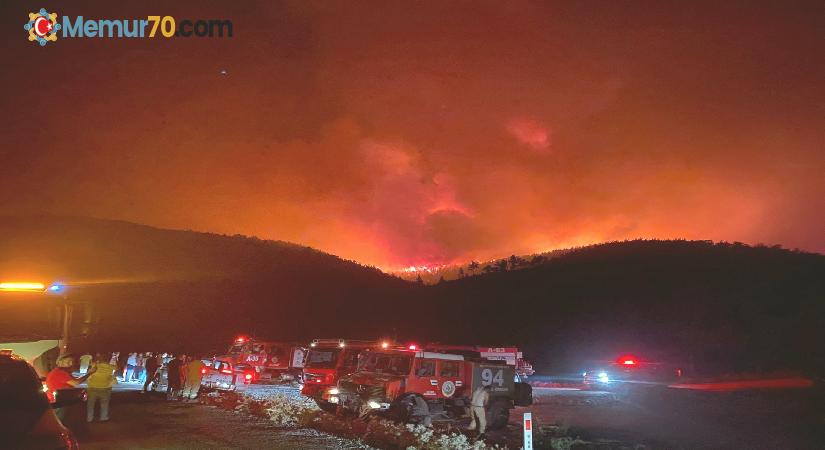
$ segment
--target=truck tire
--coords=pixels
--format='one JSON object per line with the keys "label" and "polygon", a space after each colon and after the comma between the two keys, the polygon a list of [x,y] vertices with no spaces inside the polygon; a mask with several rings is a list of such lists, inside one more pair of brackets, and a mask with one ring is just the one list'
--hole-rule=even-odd
{"label": "truck tire", "polygon": [[487,425],[489,429],[493,430],[505,428],[509,421],[510,408],[506,401],[499,400],[493,400],[490,404],[486,411]]}
{"label": "truck tire", "polygon": [[514,406],[528,406],[532,405],[533,401],[532,392],[532,386],[526,383],[516,382],[514,386]]}
{"label": "truck tire", "polygon": [[321,399],[313,399],[321,410],[328,413],[335,414],[337,410],[337,405],[331,403]]}
{"label": "truck tire", "polygon": [[389,408],[388,415],[393,420],[403,423],[409,423],[412,413],[413,396],[416,394],[405,394],[394,401]]}

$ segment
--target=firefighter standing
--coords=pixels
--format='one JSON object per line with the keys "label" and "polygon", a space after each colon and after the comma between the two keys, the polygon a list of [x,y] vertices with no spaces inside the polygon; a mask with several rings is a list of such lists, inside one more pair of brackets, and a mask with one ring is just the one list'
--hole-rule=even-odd
{"label": "firefighter standing", "polygon": [[186,382],[183,391],[182,397],[184,398],[195,399],[198,393],[201,384],[202,374],[202,370],[205,366],[201,359],[194,359],[187,365]]}
{"label": "firefighter standing", "polygon": [[99,420],[104,422],[109,420],[109,403],[113,386],[117,381],[114,375],[116,367],[105,362],[105,358],[100,354],[97,354],[96,363],[90,370],[91,375],[88,380],[87,387],[88,400],[87,403],[87,421],[91,423],[94,419],[95,404],[100,402],[100,413]]}
{"label": "firefighter standing", "polygon": [[185,355],[180,355],[179,357],[171,359],[167,365],[167,398],[170,400],[176,400],[181,389],[183,374],[181,370],[185,360]]}
{"label": "firefighter standing", "polygon": [[475,430],[477,427],[480,437],[485,434],[486,428],[486,413],[485,408],[489,400],[490,386],[483,386],[476,389],[473,393],[471,400],[471,406],[470,410],[471,416],[471,422],[468,430]]}
{"label": "firefighter standing", "polygon": [[146,379],[141,392],[146,393],[149,387],[154,383],[154,388],[156,389],[159,382],[159,377],[158,370],[161,364],[159,355],[155,356],[150,353],[147,357],[145,369],[146,369]]}

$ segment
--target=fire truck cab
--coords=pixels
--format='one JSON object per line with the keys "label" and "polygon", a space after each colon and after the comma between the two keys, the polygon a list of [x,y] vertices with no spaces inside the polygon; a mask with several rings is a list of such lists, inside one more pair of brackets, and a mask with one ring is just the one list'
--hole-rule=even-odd
{"label": "fire truck cab", "polygon": [[315,400],[321,408],[330,411],[337,407],[329,403],[324,397],[328,390],[336,386],[340,377],[352,374],[357,368],[359,357],[364,350],[385,347],[389,346],[388,342],[347,340],[341,339],[316,339],[311,342],[303,370],[303,381],[302,394]]}
{"label": "fire truck cab", "polygon": [[490,386],[489,401],[486,410],[489,427],[493,429],[506,426],[512,407],[532,405],[532,392],[529,385],[515,381],[514,367],[500,361],[492,361],[453,353],[425,351],[412,347],[405,349],[391,349],[369,350],[362,353],[357,369],[352,375],[342,377],[337,387],[328,391],[324,398],[329,402],[338,405],[342,410],[364,415],[375,413],[384,413],[397,420],[408,422],[416,420],[411,411],[417,397],[423,398],[428,407],[428,413],[433,421],[453,421],[467,417],[473,392],[480,387]]}

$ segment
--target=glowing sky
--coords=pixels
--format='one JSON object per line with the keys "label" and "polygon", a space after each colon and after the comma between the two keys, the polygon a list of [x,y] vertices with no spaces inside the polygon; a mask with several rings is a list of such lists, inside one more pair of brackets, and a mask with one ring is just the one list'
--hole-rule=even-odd
{"label": "glowing sky", "polygon": [[119,40],[60,40],[41,48],[27,41],[22,27],[29,12],[49,5],[2,4],[2,109],[0,157],[0,212],[69,214],[121,219],[158,226],[250,235],[296,242],[383,268],[483,259],[618,239],[645,237],[705,239],[767,243],[825,252],[825,14],[820,3],[762,6],[754,2],[566,2],[261,2],[193,4],[78,2],[55,5],[57,14],[129,18],[154,14],[234,20],[233,39]]}

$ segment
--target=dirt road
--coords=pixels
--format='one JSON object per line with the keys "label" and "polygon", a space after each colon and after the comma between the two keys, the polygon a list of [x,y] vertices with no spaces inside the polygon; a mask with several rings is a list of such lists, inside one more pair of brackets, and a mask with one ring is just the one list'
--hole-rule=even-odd
{"label": "dirt road", "polygon": [[513,413],[512,427],[524,411],[532,411],[537,423],[545,425],[554,424],[569,429],[568,433],[592,441],[604,441],[627,444],[643,443],[652,448],[719,449],[775,449],[779,448],[812,449],[825,448],[825,406],[821,392],[811,389],[729,392],[700,392],[656,387],[636,389],[620,401],[603,392],[595,392],[538,388],[534,390],[535,404],[529,408],[519,408]]}
{"label": "dirt road", "polygon": [[229,448],[250,449],[270,448],[277,449],[355,449],[364,447],[351,441],[306,429],[300,430],[276,427],[272,422],[201,405],[177,402],[168,402],[160,395],[142,395],[137,392],[114,392],[112,400],[110,421],[103,423],[95,422],[90,424],[88,436],[80,438],[81,448],[86,449],[207,449]]}

